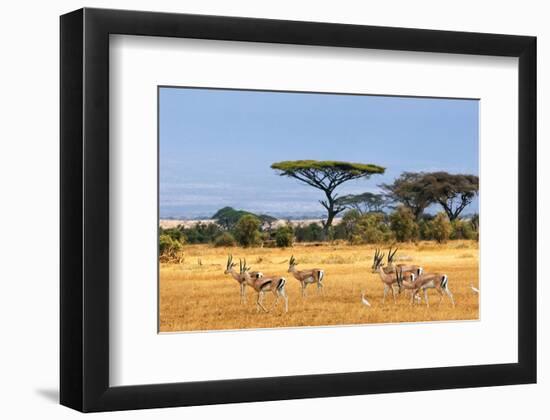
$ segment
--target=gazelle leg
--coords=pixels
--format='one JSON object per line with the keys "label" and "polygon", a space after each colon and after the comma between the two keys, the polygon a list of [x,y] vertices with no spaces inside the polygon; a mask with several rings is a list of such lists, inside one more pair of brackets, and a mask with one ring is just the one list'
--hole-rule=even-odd
{"label": "gazelle leg", "polygon": [[271,307],[271,309],[274,309],[277,305],[279,297],[279,291],[275,290],[274,290],[273,294],[274,294],[275,299]]}
{"label": "gazelle leg", "polygon": [[429,306],[428,291],[425,287],[424,292],[424,299],[427,307],[429,308]]}
{"label": "gazelle leg", "polygon": [[443,293],[440,289],[436,288],[435,290],[438,292],[439,296],[439,302],[438,306],[440,306],[442,302],[443,297]]}
{"label": "gazelle leg", "polygon": [[385,301],[388,290],[388,286],[386,283],[384,286],[383,299],[382,303],[385,304]]}
{"label": "gazelle leg", "polygon": [[445,292],[450,299],[453,307],[454,309],[455,305],[455,304],[453,295],[449,289],[447,288],[446,287]]}
{"label": "gazelle leg", "polygon": [[245,303],[245,294],[244,283],[241,283],[240,286],[240,302],[241,304]]}
{"label": "gazelle leg", "polygon": [[285,313],[289,312],[288,311],[288,297],[286,293],[285,289],[284,289],[277,291],[277,296],[278,294],[277,300],[280,295],[282,297],[285,303]]}
{"label": "gazelle leg", "polygon": [[304,299],[306,296],[305,288],[306,286],[305,282],[301,282],[301,294]]}
{"label": "gazelle leg", "polygon": [[268,312],[266,308],[263,306],[262,302],[264,294],[263,290],[262,292],[261,290],[258,294],[257,304],[260,308],[264,310],[264,312]]}
{"label": "gazelle leg", "polygon": [[396,303],[396,296],[393,286],[390,286],[390,290],[391,290],[394,303],[395,305]]}

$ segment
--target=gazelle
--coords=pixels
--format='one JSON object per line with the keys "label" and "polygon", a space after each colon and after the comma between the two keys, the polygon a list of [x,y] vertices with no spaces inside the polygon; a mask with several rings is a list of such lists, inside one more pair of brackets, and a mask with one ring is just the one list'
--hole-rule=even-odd
{"label": "gazelle", "polygon": [[285,290],[286,280],[284,277],[276,277],[252,276],[253,272],[249,272],[250,268],[246,266],[246,260],[245,258],[244,263],[240,261],[240,272],[241,276],[246,282],[250,286],[257,292],[257,310],[262,309],[266,312],[269,312],[263,305],[262,301],[266,292],[271,292],[274,294],[275,298],[272,308],[278,303],[279,297],[283,297],[285,304],[285,313],[288,312],[288,297]]}
{"label": "gazelle", "polygon": [[408,264],[394,264],[394,258],[398,248],[397,248],[392,252],[392,248],[390,247],[387,258],[387,268],[383,270],[387,273],[395,272],[401,279],[408,277],[410,277],[410,273],[414,273],[417,277],[423,275],[423,268],[420,266]]}
{"label": "gazelle", "polygon": [[[232,255],[228,255],[227,265],[224,274],[229,274],[239,283],[240,289],[240,300],[241,304],[246,303],[246,298],[245,289],[247,284],[245,280],[242,275],[234,270],[234,268],[236,265],[233,261]],[[260,278],[264,275],[260,272],[253,272],[249,273],[251,277]]]}
{"label": "gazelle", "polygon": [[[413,288],[411,282],[414,282],[414,279],[423,274],[423,269],[421,266],[409,264],[394,264],[394,258],[398,248],[396,248],[392,253],[392,248],[390,247],[387,258],[387,266],[383,269],[386,274],[393,273],[397,276],[397,282],[399,294],[402,292],[402,289],[408,289],[412,294]],[[416,296],[417,301],[421,301],[421,297]]]}
{"label": "gazelle", "polygon": [[295,256],[291,256],[289,264],[288,272],[293,274],[294,277],[300,282],[301,286],[301,291],[302,297],[306,297],[306,288],[308,284],[316,283],[318,293],[323,292],[323,288],[324,270],[317,268],[310,269],[306,270],[297,270],[296,267],[298,263],[294,257]]}
{"label": "gazelle", "polygon": [[385,255],[384,253],[381,254],[378,248],[375,251],[372,268],[372,273],[378,273],[384,285],[383,299],[382,303],[384,304],[388,291],[391,291],[393,298],[395,304],[396,300],[395,292],[393,288],[393,284],[397,282],[397,276],[393,273],[386,273],[383,268],[384,264],[383,259]]}
{"label": "gazelle", "polygon": [[443,298],[443,294],[446,294],[449,298],[454,308],[455,306],[454,298],[448,287],[448,277],[446,274],[434,273],[425,273],[417,278],[413,273],[411,283],[413,286],[413,292],[411,296],[411,306],[414,302],[414,300],[419,291],[422,290],[424,294],[424,299],[427,307],[429,307],[428,294],[428,289],[435,289],[440,296],[439,305],[441,304]]}

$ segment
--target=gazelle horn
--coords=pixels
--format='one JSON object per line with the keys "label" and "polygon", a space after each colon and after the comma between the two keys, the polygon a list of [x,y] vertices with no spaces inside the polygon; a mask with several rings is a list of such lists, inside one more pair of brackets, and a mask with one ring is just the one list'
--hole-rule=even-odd
{"label": "gazelle horn", "polygon": [[228,255],[227,265],[226,267],[228,270],[231,266],[232,262],[232,255]]}
{"label": "gazelle horn", "polygon": [[398,249],[397,247],[392,254],[392,247],[390,247],[388,254],[388,263],[393,262],[393,259]]}

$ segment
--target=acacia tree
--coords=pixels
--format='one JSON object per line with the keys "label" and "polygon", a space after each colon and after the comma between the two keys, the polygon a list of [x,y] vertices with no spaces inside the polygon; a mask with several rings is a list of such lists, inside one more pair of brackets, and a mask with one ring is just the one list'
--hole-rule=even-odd
{"label": "acacia tree", "polygon": [[423,174],[423,184],[433,201],[438,203],[442,206],[450,221],[456,220],[464,209],[470,204],[479,191],[479,176],[462,174],[451,174],[441,171],[437,172],[427,173]]}
{"label": "acacia tree", "polygon": [[337,198],[337,203],[353,209],[358,211],[359,213],[364,214],[372,212],[382,212],[387,205],[387,201],[386,197],[382,194],[378,194],[369,192],[364,193],[355,195],[347,195]]}
{"label": "acacia tree", "polygon": [[433,194],[428,190],[424,173],[403,172],[392,184],[383,184],[379,186],[385,191],[387,199],[393,202],[401,203],[411,210],[416,220],[419,220],[422,214],[427,207],[434,202]]}
{"label": "acacia tree", "polygon": [[461,213],[472,201],[479,191],[479,177],[474,175],[454,174],[440,171],[428,173],[422,172],[417,173],[405,172],[391,184],[380,185],[386,192],[387,197],[393,201],[402,203],[412,211],[418,221],[424,211],[431,203],[437,203],[442,206],[450,221],[457,219]]}
{"label": "acacia tree", "polygon": [[327,199],[318,201],[327,210],[327,218],[323,223],[325,236],[333,222],[335,216],[343,211],[347,207],[337,202],[338,196],[335,191],[337,187],[346,182],[351,180],[362,179],[368,179],[372,174],[383,174],[386,168],[371,164],[356,163],[336,161],[296,160],[298,161],[285,161],[273,163],[270,167],[277,171],[279,175],[294,178],[306,184],[322,191],[325,195]]}

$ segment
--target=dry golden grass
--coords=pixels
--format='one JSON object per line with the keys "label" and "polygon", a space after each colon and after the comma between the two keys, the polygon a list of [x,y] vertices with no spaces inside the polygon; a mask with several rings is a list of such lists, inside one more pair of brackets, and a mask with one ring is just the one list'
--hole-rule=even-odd
{"label": "dry golden grass", "polygon": [[[395,305],[389,295],[384,306],[382,300],[383,286],[378,274],[370,273],[375,246],[351,246],[344,244],[329,244],[318,246],[296,245],[292,249],[242,248],[218,248],[200,245],[186,246],[184,252],[186,257],[182,264],[162,264],[160,270],[160,332],[335,325],[479,319],[479,297],[470,290],[470,283],[478,288],[478,272],[479,258],[477,242],[453,241],[443,245],[425,242],[418,244],[400,244],[397,256],[423,266],[426,271],[446,273],[449,277],[449,287],[455,296],[456,308],[452,307],[447,298],[438,306],[439,297],[434,290],[430,290],[430,309],[421,303],[411,307],[405,294],[400,295]],[[287,292],[289,296],[289,312],[284,314],[282,302],[268,313],[256,312],[256,292],[247,286],[247,304],[240,304],[238,283],[229,275],[223,275],[228,253],[233,254],[235,259],[246,257],[248,264],[267,275],[283,275],[287,280]],[[292,253],[299,262],[298,270],[316,266],[325,270],[325,295],[318,295],[315,285],[308,286],[306,299],[301,298],[299,283],[287,270],[289,257]],[[274,299],[272,293],[267,293],[264,303],[269,309]],[[363,290],[372,306],[368,307],[360,303]]]}

